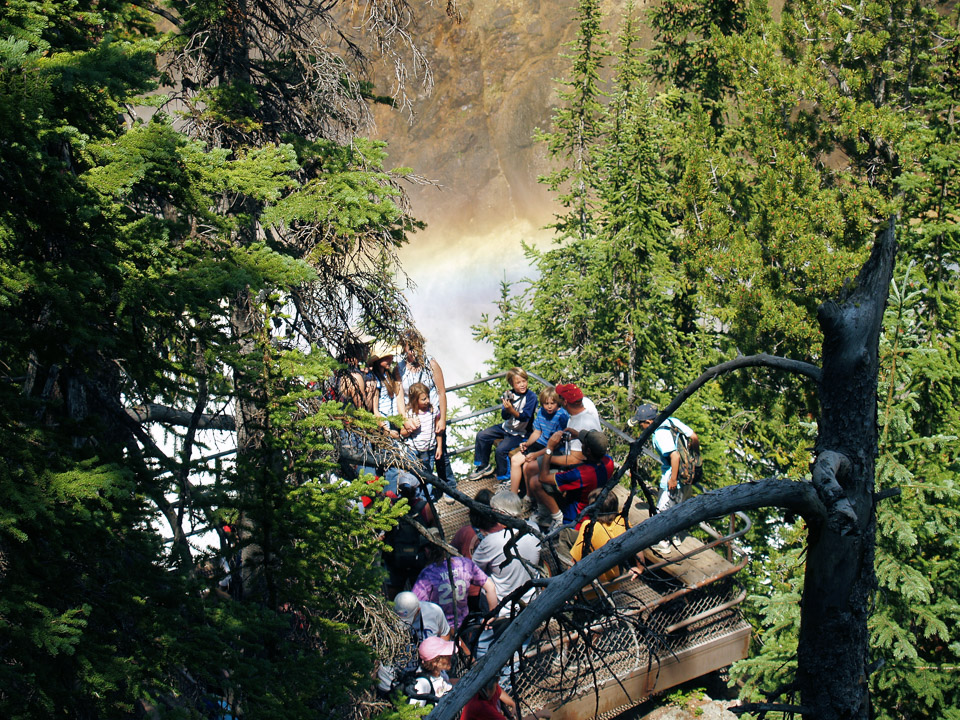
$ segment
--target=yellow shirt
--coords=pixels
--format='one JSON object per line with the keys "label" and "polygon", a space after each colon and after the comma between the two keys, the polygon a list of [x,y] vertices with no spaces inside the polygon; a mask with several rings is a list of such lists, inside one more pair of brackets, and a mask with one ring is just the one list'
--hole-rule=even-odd
{"label": "yellow shirt", "polygon": [[[624,533],[626,529],[623,516],[618,515],[608,523],[601,521],[594,522],[590,545],[584,552],[584,544],[586,529],[591,523],[586,520],[582,523],[576,540],[569,553],[575,562],[580,561],[583,556],[601,547],[610,540]],[[603,583],[610,582],[620,574],[619,567],[615,566],[600,576],[598,580]]]}

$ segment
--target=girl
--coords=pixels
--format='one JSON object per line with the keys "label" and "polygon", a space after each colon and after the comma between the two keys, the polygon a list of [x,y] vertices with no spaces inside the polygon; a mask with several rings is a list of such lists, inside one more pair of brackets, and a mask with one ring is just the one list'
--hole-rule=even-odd
{"label": "girl", "polygon": [[454,642],[432,635],[421,642],[418,650],[421,662],[410,704],[421,706],[427,705],[428,700],[431,704],[454,688],[446,675],[452,669],[452,657],[455,652]]}
{"label": "girl", "polygon": [[423,383],[414,383],[408,390],[408,405],[405,415],[410,422],[405,422],[399,433],[411,450],[413,455],[422,465],[427,472],[433,472],[434,462],[442,457],[442,436],[437,435],[437,424],[441,414],[432,405],[428,388]]}
{"label": "girl", "polygon": [[369,362],[371,382],[367,384],[372,388],[372,406],[374,414],[380,417],[385,418],[400,414],[398,407],[398,396],[401,389],[400,380],[396,367],[393,367],[395,350],[384,343],[377,343],[371,352]]}
{"label": "girl", "polygon": [[[428,388],[432,404],[439,411],[439,420],[436,425],[436,434],[441,437],[442,457],[438,459],[437,475],[455,488],[457,482],[446,446],[446,426],[447,404],[445,381],[441,367],[434,358],[426,353],[424,337],[413,327],[403,330],[399,338],[404,358],[398,363],[397,370],[403,390],[398,397],[398,406],[402,415],[406,415],[409,404],[409,389],[415,384],[420,383]],[[453,498],[448,498],[448,502],[453,502]]]}

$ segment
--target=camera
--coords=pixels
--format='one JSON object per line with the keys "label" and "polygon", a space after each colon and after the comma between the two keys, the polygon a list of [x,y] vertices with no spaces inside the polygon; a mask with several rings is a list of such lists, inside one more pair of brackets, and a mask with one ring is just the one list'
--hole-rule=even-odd
{"label": "camera", "polygon": [[563,430],[562,433],[562,440],[565,442],[569,442],[572,438],[572,434],[571,432],[567,430]]}

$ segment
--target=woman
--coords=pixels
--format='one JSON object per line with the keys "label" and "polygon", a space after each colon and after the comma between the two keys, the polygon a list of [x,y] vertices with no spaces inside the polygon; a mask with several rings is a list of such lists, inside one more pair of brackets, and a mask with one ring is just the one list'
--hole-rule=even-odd
{"label": "woman", "polygon": [[398,405],[398,398],[401,391],[400,374],[394,365],[395,349],[382,342],[377,342],[370,353],[368,360],[370,371],[367,388],[371,398],[371,403],[374,414],[379,417],[386,418],[401,414]]}
{"label": "woman", "polygon": [[[398,401],[401,391],[400,377],[394,364],[395,349],[382,342],[378,342],[374,347],[368,359],[369,371],[367,385],[369,404],[374,414],[381,419],[380,425],[392,438],[400,439],[399,431],[391,426],[387,419],[401,414],[399,408]],[[385,467],[384,474],[387,484],[384,490],[396,494],[398,487],[399,469],[395,467]]]}
{"label": "woman", "polygon": [[[411,327],[403,331],[400,336],[400,343],[404,357],[398,365],[397,370],[403,392],[397,396],[400,413],[406,417],[409,388],[419,382],[428,388],[432,405],[439,411],[439,418],[435,429],[443,452],[437,464],[437,476],[455,488],[457,483],[450,460],[445,429],[447,413],[446,389],[442,370],[436,360],[425,352],[425,339],[416,329]],[[447,502],[454,502],[453,498],[448,497]]]}

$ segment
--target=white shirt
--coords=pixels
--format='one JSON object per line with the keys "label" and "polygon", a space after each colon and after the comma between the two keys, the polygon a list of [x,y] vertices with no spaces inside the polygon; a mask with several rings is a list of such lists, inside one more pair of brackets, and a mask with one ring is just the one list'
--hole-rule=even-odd
{"label": "white shirt", "polygon": [[[506,528],[486,535],[474,551],[472,560],[493,579],[498,599],[502,600],[532,578],[530,573],[521,561],[514,556],[510,562],[503,566],[507,558],[504,550],[507,543],[516,531]],[[536,537],[531,534],[526,534],[517,541],[512,551],[533,566],[538,565],[540,557],[540,544]],[[535,588],[531,588],[521,599],[528,603],[535,593]],[[510,615],[509,604],[501,609],[500,616]]]}
{"label": "white shirt", "polygon": [[398,364],[397,369],[400,378],[404,399],[405,406],[409,407],[409,389],[414,383],[421,383],[429,389],[431,405],[435,408],[439,408],[439,395],[433,374],[432,366],[433,356],[426,356],[424,360],[424,367],[414,368],[404,359]]}
{"label": "white shirt", "polygon": [[[421,695],[432,694],[439,698],[454,688],[452,685],[443,675],[437,677],[431,676],[426,676],[417,678],[415,686],[416,694]],[[411,699],[410,704],[421,706],[426,706],[427,700],[422,699]]]}
{"label": "white shirt", "polygon": [[[579,435],[591,430],[595,430],[602,431],[599,415],[595,404],[588,398],[584,397],[582,401],[585,410],[575,415],[570,413],[570,418],[567,424],[567,428],[577,430]],[[570,440],[570,452],[582,452],[582,444],[578,437]]]}
{"label": "white shirt", "polygon": [[670,456],[677,449],[671,429],[671,425],[688,438],[693,434],[693,430],[675,417],[670,417],[655,430],[652,437],[652,443],[655,451],[660,455],[662,474],[660,484],[661,488],[668,488],[672,470]]}

